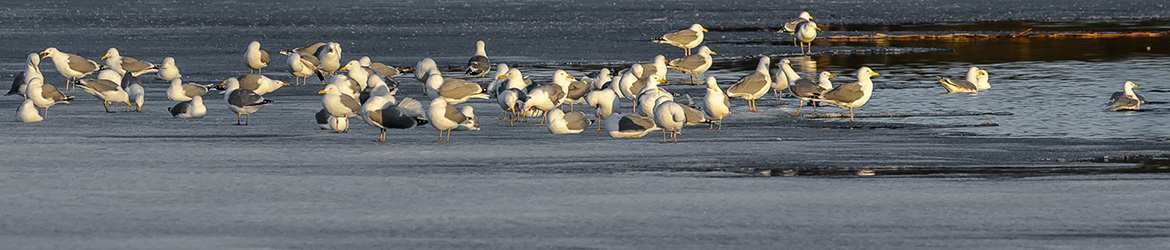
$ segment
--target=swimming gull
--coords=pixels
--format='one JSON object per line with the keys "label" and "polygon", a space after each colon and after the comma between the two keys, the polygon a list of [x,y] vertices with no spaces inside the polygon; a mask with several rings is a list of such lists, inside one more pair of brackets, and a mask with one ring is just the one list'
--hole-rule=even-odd
{"label": "swimming gull", "polygon": [[853,109],[862,106],[870,99],[873,88],[873,83],[869,78],[880,75],[868,67],[861,67],[858,72],[858,82],[848,84],[837,87],[823,94],[821,98],[817,98],[812,100],[820,101],[836,105],[841,108],[848,108],[850,111],[850,121],[854,123],[853,113]]}
{"label": "swimming gull", "polygon": [[947,91],[947,93],[975,93],[980,90],[976,83],[980,80],[976,77],[981,74],[980,69],[976,67],[970,67],[968,71],[965,79],[958,80],[954,80],[947,78],[940,77],[939,82]]}
{"label": "swimming gull", "polygon": [[1116,95],[1112,96],[1110,102],[1107,106],[1110,111],[1132,111],[1140,109],[1140,105],[1143,101],[1138,99],[1132,88],[1136,88],[1140,86],[1130,81],[1126,81],[1123,86],[1123,95],[1119,96]]}

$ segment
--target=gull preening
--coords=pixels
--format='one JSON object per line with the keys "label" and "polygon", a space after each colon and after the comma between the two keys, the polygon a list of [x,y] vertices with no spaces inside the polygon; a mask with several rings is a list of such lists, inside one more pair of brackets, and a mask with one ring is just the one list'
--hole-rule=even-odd
{"label": "gull preening", "polygon": [[862,106],[868,102],[872,94],[873,88],[873,84],[870,78],[880,74],[867,67],[861,67],[858,72],[858,82],[842,85],[835,88],[822,95],[821,98],[816,98],[812,100],[828,103],[835,105],[841,108],[846,108],[850,110],[850,121],[854,123],[854,118],[853,109]]}
{"label": "gull preening", "polygon": [[30,99],[26,99],[18,109],[17,114],[17,121],[29,123],[34,122],[39,122],[45,119],[39,113],[34,104],[34,101]]}
{"label": "gull preening", "polygon": [[40,108],[44,108],[45,110],[43,115],[44,119],[47,119],[48,108],[58,103],[62,103],[69,104],[69,101],[75,98],[72,96],[67,96],[58,91],[53,85],[43,83],[43,79],[39,78],[31,78],[27,83],[27,93],[28,99],[33,101],[35,107]]}
{"label": "gull preening", "polygon": [[192,97],[189,101],[185,101],[178,103],[172,107],[168,108],[168,111],[173,115],[171,116],[184,119],[197,118],[201,118],[205,116],[207,110],[203,102],[202,96],[198,95]]}
{"label": "gull preening", "polygon": [[253,41],[249,43],[249,44],[244,54],[246,59],[245,62],[246,66],[250,69],[250,74],[255,73],[262,73],[262,69],[268,66],[270,62],[269,54],[265,51],[260,49],[261,45],[258,41]]}
{"label": "gull preening", "polygon": [[652,40],[653,42],[667,44],[685,49],[685,55],[691,55],[691,49],[696,47],[701,44],[704,38],[704,32],[708,32],[708,30],[704,28],[699,24],[693,24],[690,28],[675,32],[666,34],[659,38]]}
{"label": "gull preening", "polygon": [[156,74],[156,79],[166,81],[172,81],[173,79],[180,78],[181,76],[179,69],[175,63],[175,59],[172,57],[165,57],[163,63],[158,67],[158,71]]}

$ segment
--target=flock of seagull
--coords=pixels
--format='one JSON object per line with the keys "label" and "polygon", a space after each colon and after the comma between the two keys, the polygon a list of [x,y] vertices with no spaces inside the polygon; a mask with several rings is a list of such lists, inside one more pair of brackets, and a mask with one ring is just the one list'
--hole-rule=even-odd
{"label": "flock of seagull", "polygon": [[[636,64],[616,72],[606,68],[578,79],[563,70],[557,70],[548,83],[535,83],[519,70],[502,63],[496,66],[494,78],[486,87],[472,81],[444,77],[435,61],[429,58],[421,60],[413,68],[389,66],[364,57],[341,64],[341,46],[334,42],[323,42],[284,51],[296,86],[305,85],[309,76],[318,78],[325,87],[320,91],[322,108],[316,115],[320,128],[347,133],[350,117],[358,117],[381,132],[375,141],[386,141],[386,129],[407,129],[429,124],[440,132],[438,142],[449,142],[451,131],[480,130],[479,121],[472,106],[455,107],[471,99],[495,99],[512,125],[538,115],[552,134],[580,133],[596,124],[598,132],[604,128],[613,138],[636,138],[661,129],[664,143],[671,137],[675,143],[683,127],[689,125],[708,125],[708,129],[721,129],[723,119],[731,113],[730,98],[746,99],[750,112],[758,112],[755,102],[771,90],[778,100],[783,89],[800,99],[797,116],[807,101],[815,110],[819,102],[849,110],[851,123],[854,109],[861,107],[870,99],[874,87],[870,77],[880,75],[868,67],[858,69],[856,82],[835,86],[830,81],[834,74],[821,71],[816,81],[803,78],[794,71],[787,58],[773,64],[768,56],[760,58],[757,68],[724,90],[712,75],[701,82],[699,76],[711,68],[715,52],[701,44],[706,30],[698,23],[690,28],[667,34],[651,41],[684,48],[684,57],[671,60],[660,54],[647,64]],[[244,55],[249,75],[228,78],[220,84],[202,85],[183,82],[172,57],[168,57],[159,65],[122,56],[112,47],[102,58],[103,64],[50,47],[38,54],[28,54],[26,69],[18,75],[7,95],[20,94],[27,100],[18,109],[17,119],[25,123],[47,120],[49,107],[74,99],[46,82],[39,69],[40,59],[50,58],[59,73],[67,79],[65,91],[77,87],[102,100],[107,113],[111,104],[125,103],[128,111],[141,112],[144,90],[139,75],[156,72],[156,79],[170,82],[166,97],[179,103],[167,109],[176,118],[201,118],[208,112],[201,96],[212,90],[220,90],[229,109],[237,115],[237,125],[247,125],[251,114],[274,102],[262,96],[290,84],[260,74],[272,61],[256,40],[247,45]],[[704,101],[697,105],[686,95],[686,101],[676,99],[680,96],[661,87],[669,70],[689,75],[692,83],[707,85]],[[780,31],[791,34],[802,53],[811,52],[811,43],[819,29],[808,12],[802,12],[797,18],[785,24]],[[964,79],[940,78],[939,83],[950,93],[971,93],[990,88],[987,71],[972,66]],[[410,72],[421,82],[424,95],[432,99],[427,106],[412,98],[395,98],[400,83],[394,78]],[[465,75],[485,81],[492,70],[483,41],[477,41],[475,55],[468,60]],[[1126,82],[1122,91],[1113,95],[1108,106],[1109,110],[1136,110],[1145,99],[1133,93],[1134,83]],[[596,111],[592,115],[572,109],[581,104],[590,106]],[[621,113],[622,99],[633,102],[633,110]],[[97,79],[82,79],[96,72]],[[768,69],[773,65],[778,66],[774,74]],[[568,113],[561,108],[569,106]]]}

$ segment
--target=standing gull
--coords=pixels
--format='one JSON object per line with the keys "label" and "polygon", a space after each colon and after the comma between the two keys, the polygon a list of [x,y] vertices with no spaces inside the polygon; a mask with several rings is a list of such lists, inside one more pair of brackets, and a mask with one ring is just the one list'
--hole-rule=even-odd
{"label": "standing gull", "polygon": [[320,60],[319,69],[331,76],[333,76],[337,70],[341,67],[341,49],[340,44],[333,42],[329,42],[327,45],[318,50],[314,56]]}
{"label": "standing gull", "polygon": [[386,129],[409,129],[420,125],[424,125],[429,122],[422,117],[422,107],[420,102],[410,98],[404,98],[401,102],[395,103],[389,103],[380,109],[367,111],[364,115],[368,124],[377,127],[381,130],[379,137],[376,141],[385,141]]}
{"label": "standing gull", "polygon": [[73,100],[74,96],[67,96],[58,91],[53,85],[43,83],[43,79],[39,78],[32,78],[27,83],[27,97],[34,102],[34,106],[40,108],[44,108],[45,110],[43,117],[47,120],[47,112],[48,108],[58,103],[62,103],[69,104],[68,100]]}
{"label": "standing gull", "polygon": [[[777,101],[781,101],[781,96],[782,90],[789,88],[791,80],[789,78],[783,67],[791,62],[786,58],[780,60],[777,64],[777,68],[773,77],[772,82],[771,89],[775,96]],[[800,77],[794,73],[793,74],[796,78]]]}
{"label": "standing gull", "polygon": [[669,68],[678,71],[682,73],[691,75],[692,83],[699,84],[698,75],[706,72],[711,66],[713,62],[711,55],[715,55],[716,53],[712,51],[706,46],[701,46],[696,54],[672,60],[667,64]]}
{"label": "standing gull", "polygon": [[346,64],[342,67],[337,70],[340,71],[345,71],[350,78],[358,82],[358,90],[367,90],[369,76],[371,75],[370,71],[367,71],[365,67],[361,66],[360,62],[356,60],[351,60]]}
{"label": "standing gull", "polygon": [[39,69],[39,65],[41,57],[35,53],[30,53],[26,59],[26,68],[24,72],[18,74],[14,80],[9,92],[6,95],[18,94],[22,96],[26,99],[28,99],[27,92],[27,83],[33,78],[40,78],[43,80],[44,78]]}
{"label": "standing gull", "polygon": [[485,51],[485,44],[482,40],[476,42],[476,50],[475,55],[468,60],[466,74],[477,77],[484,77],[490,70],[490,64]]}
{"label": "standing gull", "polygon": [[240,89],[246,89],[254,91],[257,95],[263,95],[274,91],[284,86],[288,86],[290,84],[280,81],[271,79],[263,75],[255,74],[244,75],[244,76],[228,78],[221,86],[226,86],[231,81],[236,81]]}
{"label": "standing gull", "polygon": [[[809,101],[814,109],[813,115],[817,113],[817,105],[814,99],[820,97],[833,88],[826,88],[826,86],[832,87],[829,77],[830,78],[838,77],[834,74],[825,71],[819,74],[819,80],[821,84],[818,84],[806,79],[797,79],[790,87],[790,91],[800,99],[797,113],[790,113],[790,115],[799,115],[805,101]],[[785,70],[792,70],[789,68]]]}
{"label": "standing gull", "polygon": [[[801,12],[797,18],[785,23],[778,32],[783,33],[794,34],[797,30],[798,24],[812,20],[814,18],[807,12]],[[793,40],[794,46],[797,46],[796,36],[793,36]]]}
{"label": "standing gull", "polygon": [[685,55],[690,55],[690,49],[697,47],[704,39],[704,32],[708,32],[708,30],[704,28],[699,24],[693,24],[690,28],[672,33],[666,34],[659,38],[652,40],[653,42],[667,44],[685,49]]}
{"label": "standing gull", "polygon": [[137,106],[136,112],[141,112],[141,105],[143,104],[145,96],[145,91],[142,85],[142,81],[135,76],[128,70],[123,78],[121,82],[121,87],[126,91],[128,95],[129,101],[133,102]]}
{"label": "standing gull", "polygon": [[1143,101],[1133,92],[1133,88],[1136,88],[1140,86],[1130,81],[1128,81],[1123,84],[1123,91],[1122,95],[1115,94],[1111,97],[1110,102],[1107,107],[1111,111],[1132,111],[1140,109],[1140,105]]}
{"label": "standing gull", "polygon": [[77,79],[98,71],[102,68],[98,63],[73,54],[64,53],[53,47],[51,47],[41,52],[43,58],[50,57],[52,61],[60,74],[67,78],[67,81],[65,90],[72,90],[71,86],[75,83]]}
{"label": "standing gull", "polygon": [[176,65],[173,57],[166,57],[163,62],[158,71],[156,75],[156,79],[166,81],[170,81],[177,78],[180,78],[181,76],[180,72]]}
{"label": "standing gull", "polygon": [[662,79],[666,79],[667,68],[667,62],[664,55],[657,55],[651,63],[646,64],[642,64],[643,71],[639,75],[639,79],[645,80],[649,75],[658,75]]}
{"label": "standing gull", "polygon": [[970,67],[964,80],[953,80],[949,78],[944,78],[940,77],[939,82],[947,91],[947,93],[977,93],[980,89],[976,83],[979,81],[978,76],[983,73],[976,67]]}
{"label": "standing gull", "polygon": [[606,88],[606,89],[595,90],[589,93],[586,98],[588,102],[596,111],[597,121],[599,121],[599,125],[596,131],[600,132],[601,128],[600,121],[605,121],[606,119],[620,108],[620,100],[616,95],[615,90]]}
{"label": "standing gull", "polygon": [[444,79],[440,74],[434,74],[426,81],[428,89],[432,96],[445,99],[448,104],[457,104],[465,102],[471,98],[484,99],[489,99],[490,97],[484,93],[485,89],[474,83],[459,79]]}
{"label": "standing gull", "polygon": [[820,29],[815,22],[810,21],[806,21],[799,24],[795,33],[796,39],[798,39],[800,43],[799,44],[801,48],[801,53],[806,53],[804,46],[807,42],[808,46],[808,50],[807,53],[811,53],[811,42],[817,37],[817,33]]}
{"label": "standing gull", "polygon": [[131,105],[128,93],[121,87],[119,83],[104,79],[81,79],[78,84],[84,91],[102,100],[103,105],[106,113],[116,113],[109,110],[110,104],[112,102],[119,102],[127,104],[127,112],[130,112]]}
{"label": "standing gull", "polygon": [[315,75],[323,84],[324,80],[324,73],[317,66],[318,62],[313,62],[317,60],[311,55],[306,55],[299,53],[291,53],[288,58],[288,62],[290,66],[290,72],[294,77],[295,83],[299,86],[307,84],[307,77]]}
{"label": "standing gull", "polygon": [[[721,130],[722,124],[722,119],[730,114],[730,105],[729,98],[717,84],[716,78],[710,75],[707,79],[707,91],[703,109],[707,119],[717,122],[719,125],[719,130]],[[714,122],[709,128],[709,130],[714,128]]]}
{"label": "standing gull", "polygon": [[110,48],[107,52],[101,59],[106,61],[105,62],[109,68],[121,73],[129,71],[133,76],[139,76],[143,74],[157,72],[159,71],[159,67],[151,63],[138,60],[134,58],[121,56],[119,52],[116,48]]}
{"label": "standing gull", "polygon": [[269,54],[265,51],[260,49],[260,43],[257,41],[250,42],[246,51],[245,52],[246,66],[250,69],[250,73],[262,73],[262,68],[263,68],[269,65],[270,61]]}
{"label": "standing gull", "polygon": [[814,100],[828,103],[836,105],[841,108],[848,108],[850,111],[850,121],[854,123],[853,113],[853,109],[862,106],[870,99],[873,88],[873,83],[869,78],[880,75],[868,67],[861,67],[858,72],[858,82],[856,82],[840,86],[826,93],[820,98]]}
{"label": "standing gull", "polygon": [[[458,127],[463,123],[468,121],[468,117],[453,106],[448,104],[443,98],[437,98],[432,100],[427,111],[427,117],[431,125],[440,131],[440,138],[437,142],[449,142],[450,138],[450,132]],[[443,139],[442,135],[445,130],[447,132],[447,136],[446,140]]]}
{"label": "standing gull", "polygon": [[236,78],[230,78],[226,85],[226,89],[224,93],[224,99],[227,103],[230,110],[237,113],[237,121],[236,125],[240,125],[240,118],[244,115],[244,123],[241,125],[247,125],[250,118],[250,114],[257,112],[262,107],[272,104],[274,101],[265,99],[262,95],[258,94],[252,90],[240,88],[240,82],[233,80]]}
{"label": "standing gull", "polygon": [[759,112],[756,107],[755,100],[767,93],[771,85],[771,77],[768,69],[770,62],[770,58],[765,56],[760,59],[757,69],[751,74],[742,78],[736,83],[729,87],[727,91],[728,96],[734,98],[741,98],[747,100],[751,112]]}
{"label": "standing gull", "polygon": [[624,98],[630,100],[635,100],[637,91],[640,91],[644,84],[640,86],[635,86],[637,82],[642,82],[638,79],[644,70],[640,64],[634,64],[626,73],[621,75],[620,79],[615,79],[615,84],[611,85],[616,88],[615,92],[620,98]]}
{"label": "standing gull", "polygon": [[39,122],[45,120],[39,113],[34,104],[34,101],[30,99],[26,99],[18,109],[17,114],[17,121],[29,123],[34,122]]}
{"label": "standing gull", "polygon": [[608,88],[608,84],[613,80],[613,77],[610,68],[603,68],[598,72],[594,75],[588,75],[581,81],[586,81],[591,85],[594,90],[599,90]]}
{"label": "standing gull", "polygon": [[193,96],[191,100],[178,103],[172,107],[168,108],[168,111],[173,115],[171,116],[184,119],[195,118],[202,118],[206,113],[206,106],[204,105],[202,97],[197,95],[198,96]]}
{"label": "standing gull", "polygon": [[[360,115],[361,109],[361,104],[351,96],[341,93],[341,92],[337,85],[330,84],[323,90],[318,93],[323,95],[321,102],[323,106],[330,114],[338,119],[351,117]],[[348,133],[347,129],[335,132],[343,132]]]}

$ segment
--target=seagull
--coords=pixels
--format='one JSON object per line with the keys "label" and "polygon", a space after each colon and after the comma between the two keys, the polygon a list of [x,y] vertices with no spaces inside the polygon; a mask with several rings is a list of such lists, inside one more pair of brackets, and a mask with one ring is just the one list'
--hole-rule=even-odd
{"label": "seagull", "polygon": [[172,101],[190,101],[193,97],[202,95],[215,85],[202,85],[191,83],[184,84],[180,78],[177,78],[170,81],[170,85],[167,90],[167,98]]}
{"label": "seagull", "polygon": [[251,74],[242,76],[229,78],[220,86],[225,86],[230,82],[234,81],[238,83],[239,88],[251,90],[257,94],[262,95],[273,92],[281,87],[290,85],[288,83],[271,79],[263,75],[255,74]]}
{"label": "seagull", "polygon": [[325,130],[338,131],[347,130],[349,125],[347,117],[343,117],[339,119],[329,114],[329,112],[324,108],[320,109],[315,115],[316,121],[321,130]]}
{"label": "seagull", "polygon": [[361,66],[359,61],[355,60],[351,60],[342,67],[337,70],[340,71],[345,71],[350,78],[358,82],[358,90],[365,90],[367,87],[367,82],[370,75],[370,72],[366,70],[366,68]]}
{"label": "seagull", "polygon": [[431,70],[438,70],[437,65],[433,59],[429,58],[424,58],[417,63],[415,67],[414,73],[417,79],[421,82],[426,82],[426,78],[430,76],[429,75]]}
{"label": "seagull", "polygon": [[134,76],[139,76],[146,73],[158,72],[161,68],[151,63],[138,60],[134,58],[121,56],[119,52],[116,48],[110,48],[107,52],[101,59],[104,60],[109,69],[113,69],[120,73],[130,71],[128,72]]}
{"label": "seagull", "polygon": [[288,58],[288,62],[290,66],[290,73],[296,78],[294,79],[298,86],[307,84],[307,77],[314,75],[316,75],[318,79],[324,83],[324,73],[316,66],[319,62],[311,55],[307,55],[299,53],[291,53]]}
{"label": "seagull", "polygon": [[663,134],[663,143],[667,143],[666,138],[666,133],[669,132],[671,138],[675,139],[674,143],[677,143],[677,135],[681,133],[681,130],[687,119],[685,112],[682,105],[672,101],[666,101],[659,104],[654,108],[654,121],[657,127],[662,128]]}
{"label": "seagull", "polygon": [[[634,64],[626,73],[622,75],[620,79],[615,80],[616,84],[612,85],[618,89],[614,91],[621,97],[630,100],[635,100],[637,92],[641,90],[644,84],[639,78],[644,70],[642,66],[638,64]],[[643,85],[639,86],[635,86],[635,84],[641,82]]]}
{"label": "seagull", "polygon": [[374,140],[380,142],[385,141],[386,130],[391,128],[396,129],[408,129],[429,123],[423,116],[421,103],[411,98],[404,98],[401,102],[395,103],[391,103],[378,109],[367,110],[363,113],[363,117],[367,123],[374,127],[378,127],[381,131],[379,139]]}
{"label": "seagull", "polygon": [[808,49],[807,53],[811,53],[811,42],[815,39],[817,35],[817,31],[822,30],[815,24],[817,23],[811,21],[802,22],[797,25],[797,29],[795,35],[797,40],[799,40],[802,53],[806,53],[804,49],[804,44],[808,43]]}
{"label": "seagull", "polygon": [[770,58],[766,56],[761,58],[756,71],[749,75],[742,78],[736,83],[729,87],[727,91],[728,96],[734,98],[741,98],[747,100],[750,108],[750,112],[761,112],[756,109],[755,100],[761,97],[768,92],[771,84],[771,79],[768,67],[770,63]]}
{"label": "seagull", "polygon": [[[427,117],[431,125],[440,131],[440,138],[437,142],[449,142],[450,132],[455,129],[468,120],[467,116],[453,106],[448,104],[443,98],[436,98],[431,101],[427,113]],[[443,131],[447,131],[447,139],[444,141],[442,137]]]}
{"label": "seagull", "polygon": [[377,62],[372,62],[368,56],[365,56],[359,59],[361,65],[370,69],[385,77],[395,77],[403,75],[403,69]]}
{"label": "seagull", "polygon": [[573,105],[576,104],[585,103],[585,97],[592,89],[589,83],[582,81],[573,80],[569,82],[566,94],[566,100],[563,104],[570,104],[570,111],[573,111]]}
{"label": "seagull", "polygon": [[180,72],[175,63],[173,57],[166,57],[162,64],[159,68],[155,79],[166,81],[170,81],[177,78],[180,78],[181,76]]}
{"label": "seagull", "polygon": [[673,101],[673,94],[658,87],[659,82],[664,84],[665,80],[659,79],[657,75],[650,75],[646,86],[637,94],[635,106],[637,114],[648,117],[653,117],[654,108],[657,106],[656,100],[661,97],[665,97],[672,101]]}
{"label": "seagull", "polygon": [[508,119],[510,114],[512,119],[510,119],[510,126],[514,126],[515,121],[517,121],[522,110],[523,104],[527,97],[522,90],[515,88],[509,88],[497,94],[497,101],[500,106],[505,112],[504,119]]}
{"label": "seagull", "polygon": [[650,132],[661,129],[655,125],[655,121],[651,118],[639,116],[635,114],[625,115],[624,116],[619,113],[614,113],[605,120],[605,127],[611,137],[616,138],[639,138]]}
{"label": "seagull", "polygon": [[235,78],[230,78],[225,84],[226,88],[224,95],[224,99],[228,104],[229,109],[237,114],[237,121],[236,125],[241,125],[240,120],[241,116],[246,116],[243,125],[248,125],[248,121],[251,113],[255,113],[262,107],[272,104],[273,100],[267,100],[261,95],[249,89],[244,89],[240,87],[240,82],[235,80]]}
{"label": "seagull", "polygon": [[713,62],[711,55],[715,55],[717,53],[712,51],[706,46],[702,46],[696,54],[672,60],[667,64],[668,68],[678,71],[685,74],[691,75],[691,79],[693,83],[698,84],[698,75],[706,72],[711,66]]}
{"label": "seagull", "polygon": [[548,130],[553,134],[576,134],[580,133],[593,124],[594,121],[587,119],[585,114],[581,111],[565,113],[560,108],[549,111],[549,121]]}
{"label": "seagull", "polygon": [[[814,18],[807,12],[801,12],[797,18],[785,23],[778,32],[783,33],[794,34],[797,30],[798,24],[812,20]],[[794,35],[793,40],[794,46],[796,46],[796,38]]]}
{"label": "seagull", "polygon": [[51,47],[39,53],[43,54],[42,58],[52,58],[52,61],[60,74],[67,78],[67,82],[65,90],[72,90],[71,85],[75,83],[77,79],[93,73],[104,68],[92,60],[86,59],[77,55],[60,52],[56,47]]}
{"label": "seagull", "polygon": [[643,72],[639,75],[639,79],[645,80],[649,75],[658,75],[662,79],[666,79],[667,68],[667,62],[664,55],[657,55],[652,61],[651,63],[646,64],[642,64]]}
{"label": "seagull", "polygon": [[[716,78],[713,76],[709,76],[706,81],[707,87],[707,91],[703,109],[707,119],[715,121],[719,124],[719,130],[721,130],[722,124],[722,119],[730,114],[730,105],[729,98],[717,84]],[[714,128],[714,122],[709,128],[709,130]]]}
{"label": "seagull", "polygon": [[280,51],[281,54],[286,55],[298,54],[307,55],[313,55],[322,47],[328,44],[323,42],[319,42],[308,46],[293,49],[289,50],[284,50]]}
{"label": "seagull", "polygon": [[39,122],[45,120],[39,113],[35,106],[34,101],[30,99],[26,99],[18,109],[17,114],[17,121],[29,123],[34,122]]}
{"label": "seagull", "polygon": [[603,68],[595,74],[589,74],[581,80],[589,83],[593,90],[598,90],[610,88],[607,86],[612,82],[613,78],[612,71],[608,68]]}
{"label": "seagull", "polygon": [[445,79],[439,74],[434,74],[428,78],[426,83],[428,96],[445,99],[448,104],[457,104],[465,102],[471,98],[486,99],[491,98],[482,92],[487,91],[476,84],[460,79]]}
{"label": "seagull", "polygon": [[987,71],[985,70],[980,69],[975,82],[976,85],[978,90],[985,90],[990,88],[989,82],[988,81],[989,75]]}
{"label": "seagull", "polygon": [[255,73],[262,73],[262,68],[269,66],[270,59],[268,53],[265,51],[260,49],[260,43],[257,41],[253,41],[249,43],[249,44],[247,49],[244,54],[246,58],[246,65],[250,70],[250,74]]}
{"label": "seagull", "polygon": [[33,78],[39,78],[44,79],[44,78],[39,69],[39,65],[41,57],[35,53],[30,53],[26,59],[26,68],[24,72],[19,73],[14,79],[13,84],[10,88],[10,91],[6,95],[18,94],[22,96],[26,99],[28,99],[27,92],[27,83]]}
{"label": "seagull", "polygon": [[[323,95],[322,100],[322,105],[332,116],[340,118],[358,116],[361,111],[361,104],[351,96],[342,93],[336,84],[332,84],[327,86],[318,93]],[[347,129],[335,131],[341,133],[348,133]]]}
{"label": "seagull", "polygon": [[836,105],[841,108],[848,108],[850,111],[850,121],[854,123],[853,112],[853,108],[860,107],[864,105],[870,98],[873,90],[873,83],[869,78],[880,75],[868,67],[861,67],[858,72],[858,82],[843,85],[823,94],[821,98],[813,99],[814,100]]}
{"label": "seagull", "polygon": [[468,60],[466,74],[477,77],[484,77],[490,70],[490,64],[485,51],[485,44],[482,40],[476,42],[476,50],[475,55]]}
{"label": "seagull", "polygon": [[1139,97],[1133,92],[1133,88],[1136,88],[1140,86],[1130,81],[1128,81],[1123,84],[1123,91],[1122,95],[1113,94],[1107,106],[1110,111],[1132,111],[1139,110],[1144,98],[1139,99]]}
{"label": "seagull", "polygon": [[316,51],[315,57],[320,60],[320,65],[318,65],[319,69],[331,76],[333,76],[337,70],[341,67],[340,61],[341,57],[341,49],[340,44],[334,42],[330,42],[325,46]]}
{"label": "seagull", "polygon": [[540,110],[545,112],[544,118],[541,123],[542,124],[547,121],[547,113],[560,105],[565,95],[562,88],[554,84],[540,86],[527,93],[528,100],[524,102],[524,106],[522,110],[526,112],[530,110]]}
{"label": "seagull", "polygon": [[[799,115],[805,101],[810,101],[814,109],[813,115],[817,113],[817,105],[814,99],[819,97],[832,90],[832,85],[829,78],[834,78],[838,76],[827,71],[822,71],[819,76],[819,80],[820,84],[818,84],[806,79],[797,79],[790,88],[789,90],[801,100],[799,104],[797,113],[790,113],[790,115]],[[784,69],[791,72],[791,67]],[[786,64],[784,67],[788,67]]]}
{"label": "seagull", "polygon": [[[460,123],[458,127],[453,130],[457,131],[480,131],[480,126],[478,118],[474,113],[474,108],[470,106],[465,106],[460,109],[460,113],[461,113],[467,118],[462,122]],[[449,138],[449,131],[448,136]]]}
{"label": "seagull", "polygon": [[44,119],[47,119],[47,112],[48,108],[58,103],[63,103],[68,104],[70,100],[74,100],[74,96],[67,96],[58,91],[53,85],[48,84],[44,84],[42,78],[31,78],[27,83],[27,93],[28,99],[33,101],[35,107],[41,108],[45,108]]}
{"label": "seagull", "polygon": [[[613,89],[607,89],[595,90],[589,93],[586,98],[587,102],[596,110],[597,121],[604,121],[612,114],[616,112],[620,107],[620,100]],[[599,124],[597,131],[601,132],[601,125]]]}
{"label": "seagull", "polygon": [[708,32],[708,30],[704,28],[699,24],[693,24],[690,28],[672,33],[666,34],[659,38],[652,40],[653,42],[667,44],[685,49],[685,55],[690,55],[690,49],[697,47],[703,40],[704,36],[703,32]]}
{"label": "seagull", "polygon": [[947,91],[947,93],[977,93],[980,89],[976,82],[979,82],[978,76],[982,73],[978,67],[970,67],[967,73],[965,80],[953,80],[949,78],[939,78],[939,82]]}
{"label": "seagull", "polygon": [[144,102],[145,92],[140,79],[139,79],[128,70],[127,69],[126,73],[121,82],[121,87],[127,92],[129,100],[136,104],[137,108],[136,112],[141,112],[141,106]]}
{"label": "seagull", "polygon": [[104,79],[81,79],[78,84],[84,91],[102,100],[103,105],[106,113],[116,113],[108,109],[111,102],[119,102],[127,104],[127,112],[130,112],[131,103],[129,98],[129,94],[121,87],[119,83]]}
{"label": "seagull", "polygon": [[184,119],[195,118],[202,118],[206,113],[206,107],[203,102],[202,96],[196,95],[189,100],[178,103],[172,107],[168,108],[168,111],[173,115],[171,116]]}
{"label": "seagull", "polygon": [[[783,67],[789,64],[791,62],[786,58],[780,60],[776,65],[778,66],[776,70],[772,80],[771,89],[776,98],[777,102],[781,100],[781,96],[782,90],[790,88],[790,83],[791,81]],[[794,78],[799,78],[799,75],[795,75],[795,72],[793,72]]]}

